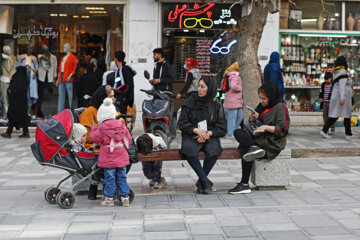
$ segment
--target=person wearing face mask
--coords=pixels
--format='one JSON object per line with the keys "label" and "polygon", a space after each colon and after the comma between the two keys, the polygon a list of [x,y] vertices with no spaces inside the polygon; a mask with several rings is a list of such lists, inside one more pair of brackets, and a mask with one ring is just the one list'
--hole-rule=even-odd
{"label": "person wearing face mask", "polygon": [[235,139],[239,142],[242,153],[242,178],[240,183],[235,187],[227,192],[230,194],[250,193],[249,180],[250,175],[253,165],[253,161],[264,159],[270,160],[275,159],[286,146],[286,137],[288,133],[290,124],[290,120],[286,105],[282,101],[280,90],[279,90],[277,85],[270,81],[263,84],[258,90],[258,94],[260,102],[250,117],[249,122],[261,121],[262,125],[251,133],[250,133],[245,129],[236,129],[234,132]]}
{"label": "person wearing face mask", "polygon": [[[199,179],[196,184],[197,188],[197,193],[202,194],[208,194],[212,189],[213,184],[207,177],[215,164],[219,155],[221,154],[222,150],[220,142],[220,138],[226,135],[227,129],[227,125],[224,113],[224,110],[220,102],[215,99],[217,91],[217,84],[215,79],[211,77],[202,77],[199,82],[197,93],[190,95],[185,102],[181,109],[181,113],[178,121],[178,125],[182,133],[182,139],[180,153],[183,158],[187,160],[190,165],[199,177]],[[202,167],[198,155],[198,154],[202,149],[205,153],[206,156]]]}
{"label": "person wearing face mask", "polygon": [[176,96],[177,99],[180,99],[182,95],[186,92],[188,96],[193,93],[197,93],[198,84],[201,76],[199,70],[199,69],[195,68],[198,66],[198,62],[196,59],[189,57],[191,58],[186,58],[185,61],[184,67],[186,70],[185,85]]}
{"label": "person wearing face mask", "polygon": [[3,51],[2,58],[3,60],[1,64],[1,68],[2,74],[0,78],[0,85],[3,104],[4,111],[3,109],[3,111],[5,117],[8,109],[8,103],[7,90],[10,84],[12,77],[15,73],[16,72],[16,68],[17,60],[14,54],[12,54],[11,49],[8,45],[3,47]]}
{"label": "person wearing face mask", "polygon": [[65,106],[65,102],[66,92],[68,96],[69,108],[72,108],[73,86],[74,77],[76,70],[78,61],[75,55],[74,55],[70,52],[71,48],[70,44],[64,44],[63,47],[63,51],[65,52],[65,56],[62,57],[60,61],[58,72],[58,89],[59,93],[58,100],[58,112],[60,112],[64,110]]}

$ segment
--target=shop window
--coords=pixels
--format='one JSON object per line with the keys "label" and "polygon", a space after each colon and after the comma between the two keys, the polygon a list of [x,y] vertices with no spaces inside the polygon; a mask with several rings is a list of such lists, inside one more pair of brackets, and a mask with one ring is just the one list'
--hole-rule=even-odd
{"label": "shop window", "polygon": [[323,8],[321,1],[305,0],[300,0],[296,1],[296,6],[292,4],[288,1],[282,0],[281,4],[280,19],[280,29],[293,29],[316,30],[342,30],[341,21],[341,8],[342,10],[341,2],[332,2],[326,1],[325,5],[326,11],[322,12]]}
{"label": "shop window", "polygon": [[345,22],[346,26],[346,30],[351,31],[360,31],[360,6],[358,2],[347,2],[346,5],[346,20]]}

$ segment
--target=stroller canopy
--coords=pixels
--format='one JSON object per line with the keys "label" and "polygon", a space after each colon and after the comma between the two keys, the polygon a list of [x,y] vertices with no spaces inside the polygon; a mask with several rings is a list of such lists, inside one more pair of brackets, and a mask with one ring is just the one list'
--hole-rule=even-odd
{"label": "stroller canopy", "polygon": [[72,128],[74,120],[73,114],[70,109],[66,109],[61,112],[55,115],[49,119],[45,122],[41,122],[37,125],[36,130],[36,134],[35,139],[36,143],[32,145],[32,151],[36,159],[41,162],[49,162],[58,152],[62,155],[68,153],[64,147],[70,141],[71,137]]}

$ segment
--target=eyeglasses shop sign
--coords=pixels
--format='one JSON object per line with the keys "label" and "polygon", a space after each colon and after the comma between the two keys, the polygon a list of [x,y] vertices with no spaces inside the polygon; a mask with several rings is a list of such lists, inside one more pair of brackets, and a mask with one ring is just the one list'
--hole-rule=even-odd
{"label": "eyeglasses shop sign", "polygon": [[163,4],[163,20],[165,28],[192,29],[230,29],[234,27],[238,27],[241,17],[241,6],[238,4],[235,5],[230,9],[231,4],[205,3],[179,3],[173,4],[173,3]]}

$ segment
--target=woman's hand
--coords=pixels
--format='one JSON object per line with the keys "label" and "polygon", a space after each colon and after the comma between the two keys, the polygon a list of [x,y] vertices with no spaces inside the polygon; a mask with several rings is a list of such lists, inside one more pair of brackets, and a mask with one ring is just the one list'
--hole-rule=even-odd
{"label": "woman's hand", "polygon": [[181,94],[179,93],[176,95],[176,99],[180,99],[181,98]]}
{"label": "woman's hand", "polygon": [[195,128],[193,131],[194,133],[198,135],[198,138],[201,138],[205,140],[208,139],[208,135],[207,131],[206,131],[202,129]]}
{"label": "woman's hand", "polygon": [[259,114],[256,112],[254,112],[251,114],[250,121],[253,122],[259,117]]}
{"label": "woman's hand", "polygon": [[254,136],[257,133],[262,133],[266,131],[272,133],[276,132],[275,131],[275,126],[263,125],[262,125],[255,130],[253,132]]}
{"label": "woman's hand", "polygon": [[343,106],[345,102],[345,99],[341,99],[340,102],[340,106]]}

